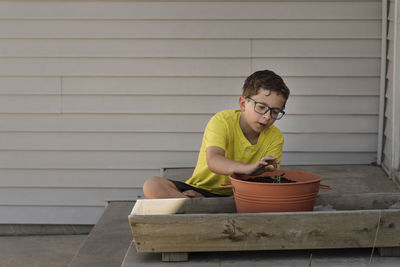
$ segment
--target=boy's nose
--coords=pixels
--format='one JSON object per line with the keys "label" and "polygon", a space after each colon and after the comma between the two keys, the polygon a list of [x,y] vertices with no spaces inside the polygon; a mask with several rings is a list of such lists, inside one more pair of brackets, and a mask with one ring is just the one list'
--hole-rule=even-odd
{"label": "boy's nose", "polygon": [[270,113],[271,111],[270,110],[262,116],[264,117],[262,118],[265,118],[267,120],[271,119]]}

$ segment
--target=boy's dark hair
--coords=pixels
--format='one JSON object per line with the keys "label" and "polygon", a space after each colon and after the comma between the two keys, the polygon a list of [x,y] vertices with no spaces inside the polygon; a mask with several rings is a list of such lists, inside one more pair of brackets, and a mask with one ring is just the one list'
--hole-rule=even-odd
{"label": "boy's dark hair", "polygon": [[289,88],[286,85],[281,77],[272,71],[268,70],[264,70],[260,71],[256,71],[248,77],[246,79],[243,86],[243,90],[242,97],[250,97],[254,95],[258,94],[259,89],[262,88],[275,92],[279,95],[281,95],[287,100],[289,96],[290,92]]}

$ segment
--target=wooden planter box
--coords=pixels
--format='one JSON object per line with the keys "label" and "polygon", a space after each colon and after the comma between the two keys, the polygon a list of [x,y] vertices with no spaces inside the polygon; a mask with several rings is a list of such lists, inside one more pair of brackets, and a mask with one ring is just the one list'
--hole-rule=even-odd
{"label": "wooden planter box", "polygon": [[321,195],[317,197],[314,211],[310,212],[250,213],[236,213],[234,198],[169,199],[138,200],[129,216],[129,220],[137,252],[163,252],[163,261],[188,260],[188,252],[213,251],[277,250],[302,249],[355,248],[379,248],[382,256],[400,256],[400,193],[375,194],[343,195]]}

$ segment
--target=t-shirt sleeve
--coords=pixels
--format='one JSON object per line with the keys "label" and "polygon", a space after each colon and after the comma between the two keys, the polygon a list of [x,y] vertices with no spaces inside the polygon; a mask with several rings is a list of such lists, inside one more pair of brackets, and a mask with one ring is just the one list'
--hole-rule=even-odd
{"label": "t-shirt sleeve", "polygon": [[228,132],[227,134],[228,128],[226,122],[221,118],[219,118],[218,114],[212,117],[208,123],[205,130],[204,135],[205,148],[212,146],[220,147],[221,148],[225,150],[226,150],[227,146],[227,140]]}

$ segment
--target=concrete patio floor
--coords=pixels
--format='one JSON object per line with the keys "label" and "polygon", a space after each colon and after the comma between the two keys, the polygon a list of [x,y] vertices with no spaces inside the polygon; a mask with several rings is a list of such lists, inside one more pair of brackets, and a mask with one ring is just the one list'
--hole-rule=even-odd
{"label": "concrete patio floor", "polygon": [[48,236],[0,236],[0,267],[63,267],[67,266],[79,249],[81,245],[86,239],[87,235],[52,235]]}
{"label": "concrete patio floor", "polygon": [[177,266],[202,267],[223,266],[232,267],[255,266],[263,267],[267,266],[292,267],[357,267],[365,266],[386,267],[400,267],[400,257],[380,257],[375,251],[371,259],[371,249],[345,249],[323,250],[267,251],[228,252],[212,252],[190,253],[189,262],[161,262],[161,254],[153,253],[142,253],[138,254],[134,250],[130,249],[121,267],[131,267],[150,266],[154,267]]}
{"label": "concrete patio floor", "polygon": [[[161,254],[157,253],[150,253],[138,254],[132,251],[125,257],[124,267],[135,266],[229,266],[277,266],[286,267],[311,266],[335,266],[375,266],[396,267],[400,266],[400,258],[385,258],[381,257],[375,252],[372,258],[371,265],[369,265],[371,253],[371,249],[343,249],[341,250],[323,250],[277,251],[226,252],[202,253],[190,253],[190,262],[174,263],[165,263],[161,262]],[[63,267],[67,266],[86,239],[88,235],[65,235],[61,236],[32,236],[0,237],[0,266],[5,267],[23,267],[27,266],[34,267]],[[86,265],[89,267],[98,265]]]}

